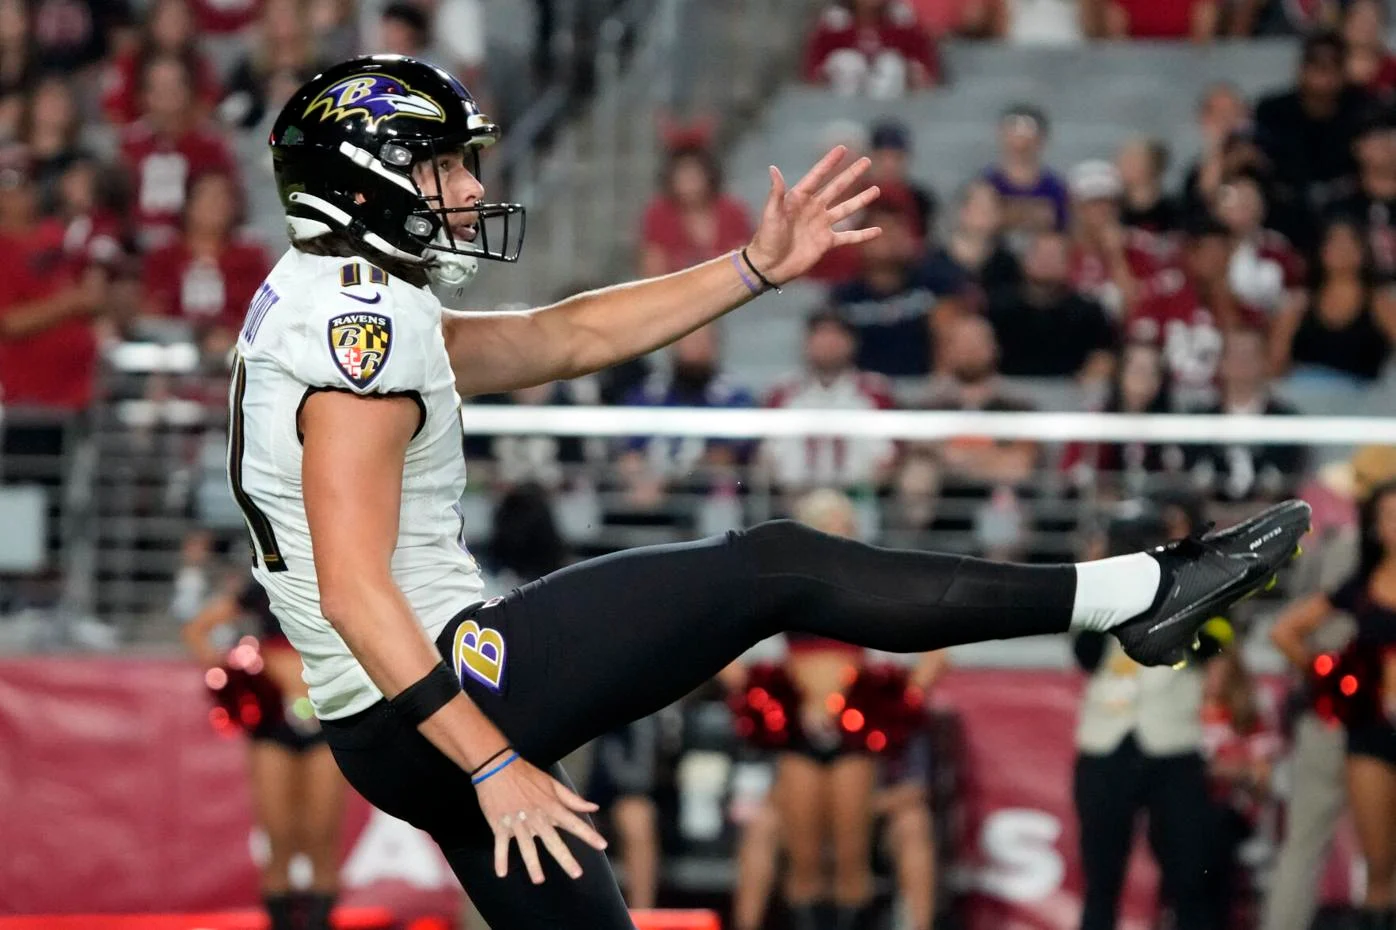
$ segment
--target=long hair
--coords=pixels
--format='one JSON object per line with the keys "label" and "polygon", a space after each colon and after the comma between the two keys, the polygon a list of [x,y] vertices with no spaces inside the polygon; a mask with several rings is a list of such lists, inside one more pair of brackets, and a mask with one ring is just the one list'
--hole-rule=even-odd
{"label": "long hair", "polygon": [[1123,379],[1125,356],[1132,351],[1150,351],[1157,357],[1160,374],[1160,387],[1143,413],[1173,413],[1172,389],[1165,359],[1161,350],[1151,343],[1132,341],[1128,341],[1119,348],[1115,370],[1102,412],[1113,413],[1124,412]]}
{"label": "long hair", "polygon": [[1322,224],[1313,262],[1309,274],[1309,291],[1316,294],[1328,282],[1329,274],[1323,263],[1323,251],[1329,237],[1337,228],[1344,227],[1350,229],[1357,240],[1361,253],[1361,264],[1358,274],[1365,291],[1369,296],[1381,280],[1366,225],[1360,218],[1344,212],[1329,218]]}
{"label": "long hair", "polygon": [[388,274],[420,288],[429,283],[428,272],[432,263],[416,263],[383,254],[357,243],[347,232],[340,230],[309,239],[292,240],[291,246],[298,251],[310,255],[341,257],[359,257],[374,264]]}
{"label": "long hair", "polygon": [[1382,501],[1386,497],[1396,493],[1396,478],[1377,485],[1359,507],[1360,525],[1360,546],[1358,567],[1350,578],[1361,583],[1361,590],[1365,591],[1368,583],[1379,565],[1388,554],[1378,535],[1377,522]]}
{"label": "long hair", "polygon": [[721,164],[710,148],[699,144],[686,143],[672,148],[667,152],[664,164],[661,169],[660,186],[664,196],[672,196],[674,179],[680,165],[687,161],[692,161],[697,164],[706,176],[709,186],[710,201],[714,201],[723,193],[724,177]]}

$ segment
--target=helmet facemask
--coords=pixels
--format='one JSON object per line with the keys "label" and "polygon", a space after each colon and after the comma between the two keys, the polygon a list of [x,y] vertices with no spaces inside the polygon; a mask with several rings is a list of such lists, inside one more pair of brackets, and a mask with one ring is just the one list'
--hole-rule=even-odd
{"label": "helmet facemask", "polygon": [[[494,139],[488,136],[464,143],[458,148],[438,145],[434,140],[413,148],[425,150],[426,158],[414,158],[412,172],[415,176],[415,165],[426,164],[434,177],[436,194],[428,195],[417,185],[422,206],[412,212],[406,221],[406,230],[413,238],[424,241],[424,249],[433,252],[508,262],[517,262],[521,251],[525,222],[525,210],[518,204],[481,202],[459,207],[445,206],[445,179],[438,160],[443,156],[459,152],[470,172],[478,179],[480,175],[480,150]],[[459,238],[452,229],[452,219],[461,214],[471,214],[476,236],[471,240]],[[405,156],[415,154],[406,148],[387,145],[383,154],[386,161],[399,157],[392,149],[399,148]]]}

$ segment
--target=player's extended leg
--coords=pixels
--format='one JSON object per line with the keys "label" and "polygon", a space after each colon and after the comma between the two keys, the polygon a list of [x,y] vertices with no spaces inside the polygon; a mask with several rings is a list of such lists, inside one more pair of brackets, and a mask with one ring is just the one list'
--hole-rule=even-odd
{"label": "player's extended leg", "polygon": [[591,738],[666,706],[705,682],[757,641],[784,630],[801,630],[884,651],[925,652],[968,642],[1066,632],[1070,627],[1111,629],[1134,658],[1154,665],[1186,650],[1202,621],[1246,593],[1256,590],[1289,558],[1308,523],[1308,506],[1290,503],[1207,542],[1190,541],[1156,554],[1136,554],[1084,565],[1027,566],[925,552],[887,550],[827,535],[789,521],[776,521],[709,540],[625,551],[568,567],[454,619],[436,643],[461,674],[469,693],[527,759],[549,765]]}
{"label": "player's extended leg", "polygon": [[[417,730],[404,726],[384,701],[347,722],[327,720],[323,726],[336,760],[347,779],[372,805],[427,832],[441,848],[454,873],[489,926],[511,930],[563,930],[585,925],[590,930],[633,930],[633,924],[605,855],[564,832],[561,836],[584,871],[579,878],[570,879],[551,856],[540,857],[546,881],[533,885],[516,847],[511,846],[507,876],[501,880],[494,873],[494,837],[477,805],[469,776],[434,747]],[[551,774],[566,785],[571,784],[560,765],[552,766]]]}

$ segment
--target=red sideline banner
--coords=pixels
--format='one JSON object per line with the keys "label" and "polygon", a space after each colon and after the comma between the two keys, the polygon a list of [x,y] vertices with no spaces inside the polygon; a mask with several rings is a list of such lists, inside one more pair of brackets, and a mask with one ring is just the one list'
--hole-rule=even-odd
{"label": "red sideline banner", "polygon": [[[249,905],[257,896],[244,741],[216,736],[207,719],[210,703],[199,673],[187,661],[103,658],[17,658],[0,664],[0,914],[207,911]],[[968,895],[971,930],[1073,930],[1079,919],[1081,883],[1071,785],[1080,676],[1058,672],[957,670],[937,690],[937,702],[961,716],[965,744],[958,820],[962,842],[951,871],[956,885]],[[351,793],[341,877],[346,905],[387,907],[401,918],[457,914],[462,901],[457,884],[433,844],[414,828],[374,811]],[[1139,930],[1151,925],[1156,875],[1141,845],[1132,863],[1123,904],[1123,928]],[[1350,840],[1342,836],[1324,893],[1328,899],[1348,900],[1353,858]]]}
{"label": "red sideline banner", "polygon": [[[0,913],[36,914],[209,911],[247,905],[258,899],[253,850],[260,845],[252,832],[245,739],[217,736],[207,718],[212,705],[198,669],[186,661],[96,657],[92,658],[23,658],[0,662]],[[387,907],[400,918],[458,915],[462,901],[459,887],[436,847],[422,832],[378,812],[351,792],[344,834],[343,905]]]}

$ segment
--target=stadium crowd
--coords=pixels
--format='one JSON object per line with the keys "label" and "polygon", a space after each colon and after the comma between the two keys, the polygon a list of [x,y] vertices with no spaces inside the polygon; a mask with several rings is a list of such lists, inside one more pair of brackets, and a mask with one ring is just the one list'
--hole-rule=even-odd
{"label": "stadium crowd", "polygon": [[[1217,83],[1195,103],[1201,155],[1179,172],[1168,140],[1141,136],[1079,165],[1051,165],[1052,115],[1026,100],[997,115],[998,158],[955,190],[933,190],[908,173],[920,128],[885,119],[843,134],[884,193],[856,222],[883,227],[881,238],[831,253],[817,270],[801,344],[765,347],[793,371],[774,385],[750,383],[726,362],[721,326],[696,331],[664,353],[589,378],[474,400],[480,404],[882,410],[1026,411],[1036,406],[1024,383],[1073,385],[1089,411],[1296,415],[1285,389],[1325,383],[1363,391],[1390,379],[1396,315],[1396,60],[1387,46],[1387,7],[1377,0],[1298,4],[1274,0],[850,0],[824,9],[811,25],[798,77],[836,93],[881,98],[929,92],[955,79],[936,50],[945,38],[1057,44],[1132,37],[1205,43],[1254,35],[1297,37],[1294,83],[1257,100]],[[353,3],[345,0],[0,0],[0,243],[8,278],[0,293],[0,396],[6,412],[0,460],[8,479],[31,480],[14,462],[56,455],[113,390],[102,376],[104,354],[124,341],[191,342],[201,358],[195,379],[145,382],[138,393],[220,403],[226,364],[248,302],[281,246],[247,232],[262,166],[241,157],[293,89],[321,66],[365,49],[423,55],[450,67],[488,102],[482,0]],[[478,552],[500,590],[614,546],[719,532],[763,516],[793,514],[833,533],[1003,558],[1058,559],[1132,549],[1299,491],[1326,500],[1324,569],[1287,593],[1330,589],[1354,570],[1359,503],[1396,473],[1390,454],[1369,450],[1340,481],[1296,447],[1073,443],[1062,449],[968,437],[935,445],[861,439],[736,441],[469,436],[466,446],[483,525]],[[1147,808],[1167,903],[1182,928],[1252,925],[1260,919],[1256,891],[1230,867],[1244,839],[1279,840],[1271,782],[1282,722],[1263,705],[1236,651],[1197,674],[1153,679],[1101,642],[1077,641],[1074,653],[1090,679],[1082,704],[1076,786],[1087,889],[1082,927],[1113,927],[1135,812]],[[924,746],[890,769],[816,747],[797,760],[781,759],[775,788],[743,828],[733,927],[757,930],[785,848],[783,895],[796,927],[861,927],[872,886],[872,812],[885,814],[886,839],[914,928],[927,930],[937,909]],[[631,274],[660,275],[744,245],[753,231],[749,205],[726,191],[711,127],[670,127],[663,178],[644,214]],[[598,796],[610,800],[632,903],[651,905],[660,894],[654,764],[663,751],[652,719],[599,741]],[[1290,803],[1316,826],[1287,833],[1265,927],[1307,927],[1323,832],[1342,804],[1341,748],[1307,711],[1290,751],[1328,764],[1327,777],[1292,786]],[[221,589],[242,528],[201,520],[196,480],[173,507],[187,525],[168,582],[170,613],[188,619]],[[855,656],[824,643],[791,643],[778,661],[822,698],[804,709],[812,733],[831,724],[818,708]],[[1396,811],[1396,757],[1355,790],[1376,819]],[[1369,877],[1366,926],[1391,926],[1392,882]],[[54,587],[7,586],[0,611],[53,597]],[[1396,855],[1388,835],[1362,837],[1368,860],[1392,872]],[[547,27],[558,4],[537,0],[539,74],[548,71]],[[933,655],[909,673],[916,687],[930,689],[946,663]],[[743,664],[713,687],[740,696],[752,670]],[[826,789],[859,801],[819,810],[805,802]],[[1120,808],[1099,803],[1127,778],[1139,787]],[[819,849],[827,826],[834,855],[829,876]]]}

